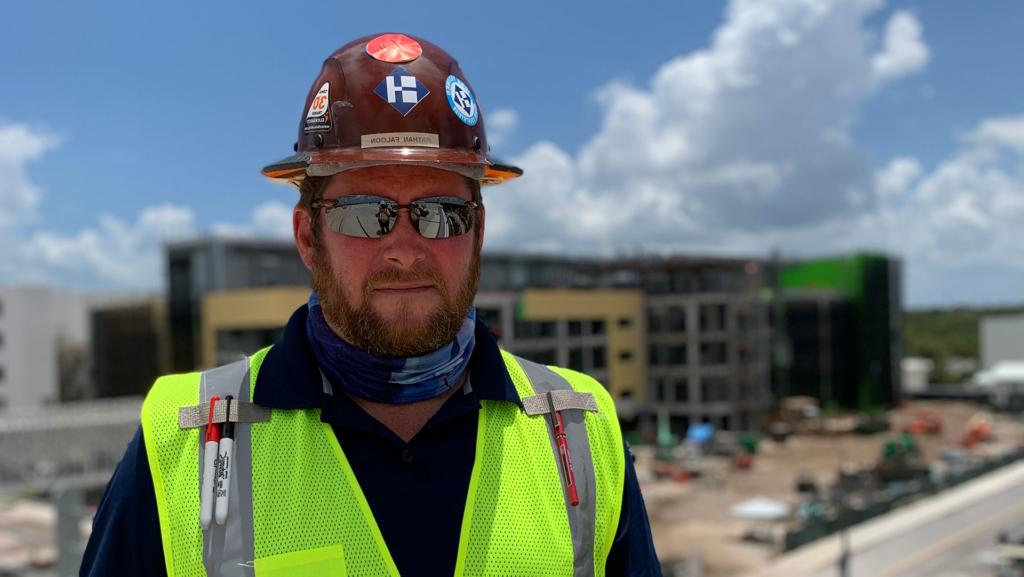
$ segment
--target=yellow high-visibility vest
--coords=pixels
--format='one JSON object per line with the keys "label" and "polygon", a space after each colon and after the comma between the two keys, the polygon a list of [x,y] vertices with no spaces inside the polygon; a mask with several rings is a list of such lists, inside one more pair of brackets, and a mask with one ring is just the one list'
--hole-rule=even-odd
{"label": "yellow high-visibility vest", "polygon": [[[142,428],[155,490],[165,562],[169,577],[187,577],[207,575],[275,577],[399,576],[398,572],[365,497],[331,426],[320,421],[320,409],[271,410],[269,421],[236,424],[230,511],[227,523],[202,530],[199,519],[202,452],[200,428],[182,428],[178,411],[207,401],[215,394],[232,394],[242,402],[250,400],[267,347],[243,362],[205,372],[158,378],[142,407]],[[601,576],[617,529],[623,491],[625,456],[612,398],[597,381],[581,373],[555,367],[544,367],[502,351],[507,370],[524,404],[481,400],[475,458],[463,515],[455,576]],[[563,472],[552,432],[551,412],[559,409],[565,422],[580,503],[575,507],[568,504]]]}

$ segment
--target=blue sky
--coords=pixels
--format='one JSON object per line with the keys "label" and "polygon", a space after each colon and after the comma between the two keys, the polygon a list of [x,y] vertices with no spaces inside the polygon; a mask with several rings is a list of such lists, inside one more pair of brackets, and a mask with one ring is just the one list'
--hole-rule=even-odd
{"label": "blue sky", "polygon": [[1014,227],[1024,212],[1024,80],[1018,72],[1024,4],[1017,2],[954,2],[739,0],[732,2],[536,2],[455,4],[318,2],[295,4],[248,2],[107,3],[99,7],[76,2],[20,3],[7,7],[6,31],[0,39],[0,240],[9,248],[0,258],[0,283],[38,282],[95,288],[144,289],[162,286],[161,240],[205,233],[286,236],[291,190],[263,180],[258,168],[291,152],[305,95],[325,56],[351,38],[379,31],[401,31],[431,39],[455,55],[475,88],[500,155],[522,163],[528,176],[489,195],[488,247],[611,253],[630,250],[763,255],[774,246],[791,255],[834,254],[857,249],[889,250],[906,260],[906,300],[913,306],[1024,301],[1024,246]]}

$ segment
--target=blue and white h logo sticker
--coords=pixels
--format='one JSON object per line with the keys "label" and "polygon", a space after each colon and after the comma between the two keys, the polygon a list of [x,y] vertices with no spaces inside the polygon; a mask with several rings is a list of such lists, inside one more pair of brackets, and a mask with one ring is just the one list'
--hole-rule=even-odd
{"label": "blue and white h logo sticker", "polygon": [[396,67],[393,72],[389,75],[374,89],[374,93],[378,95],[400,113],[405,116],[421,101],[429,94],[429,90],[410,73],[402,67]]}

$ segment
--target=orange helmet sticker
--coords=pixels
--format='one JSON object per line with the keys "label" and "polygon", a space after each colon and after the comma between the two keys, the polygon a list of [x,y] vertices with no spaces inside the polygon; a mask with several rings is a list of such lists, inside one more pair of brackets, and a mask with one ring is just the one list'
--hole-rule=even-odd
{"label": "orange helmet sticker", "polygon": [[366,51],[369,56],[381,61],[391,63],[403,63],[413,61],[422,54],[422,47],[417,41],[403,34],[383,34],[366,43]]}

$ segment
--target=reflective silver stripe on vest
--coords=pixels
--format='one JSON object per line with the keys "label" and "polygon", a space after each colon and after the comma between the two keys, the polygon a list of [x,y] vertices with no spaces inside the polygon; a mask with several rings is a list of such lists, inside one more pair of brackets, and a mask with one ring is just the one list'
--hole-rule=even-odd
{"label": "reflective silver stripe on vest", "polygon": [[[596,505],[595,492],[595,475],[586,427],[584,410],[566,410],[562,413],[568,447],[578,491],[579,505],[574,508],[569,502],[562,466],[557,467],[563,482],[563,489],[574,551],[574,577],[591,577],[595,575],[594,558]],[[544,399],[550,391],[572,389],[569,382],[547,367],[531,361],[516,357],[527,376],[536,394]],[[556,464],[561,462],[550,419],[545,417],[549,422],[547,427]]]}
{"label": "reflective silver stripe on vest", "polygon": [[[208,577],[254,577],[253,509],[251,472],[252,466],[250,423],[238,422],[234,429],[234,454],[230,479],[228,516],[224,526],[212,521],[208,530],[204,532],[203,561]],[[250,367],[249,358],[203,372],[201,378],[200,403],[206,403],[214,394],[223,397],[230,395],[242,402],[249,402],[250,382],[249,371]],[[199,463],[201,477],[204,447],[200,444]]]}

